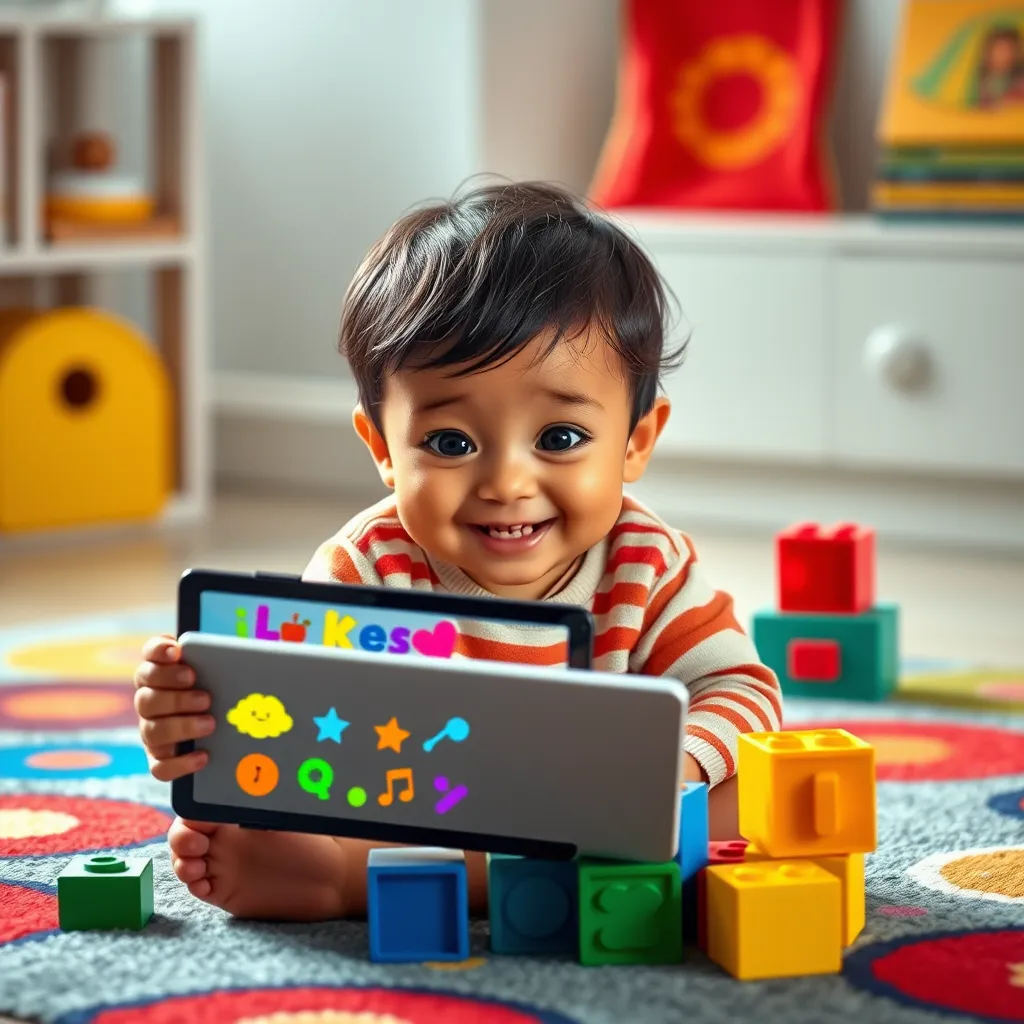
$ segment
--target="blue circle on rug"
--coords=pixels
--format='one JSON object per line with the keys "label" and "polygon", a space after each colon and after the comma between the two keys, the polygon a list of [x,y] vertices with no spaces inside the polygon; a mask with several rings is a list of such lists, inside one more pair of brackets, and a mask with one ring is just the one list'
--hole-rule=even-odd
{"label": "blue circle on rug", "polygon": [[17,779],[75,779],[120,777],[148,774],[149,768],[143,748],[138,745],[84,744],[56,744],[43,746],[16,746],[0,747],[0,778]]}
{"label": "blue circle on rug", "polygon": [[988,799],[988,806],[993,810],[1004,815],[1024,820],[1024,789],[1015,791],[996,795]]}

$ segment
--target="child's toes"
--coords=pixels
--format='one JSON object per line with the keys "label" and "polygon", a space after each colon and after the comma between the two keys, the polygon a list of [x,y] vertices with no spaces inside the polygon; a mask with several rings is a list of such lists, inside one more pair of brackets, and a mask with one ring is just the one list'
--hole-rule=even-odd
{"label": "child's toes", "polygon": [[190,886],[206,879],[208,868],[204,858],[189,858],[175,857],[172,862],[173,870],[180,881]]}
{"label": "child's toes", "polygon": [[210,846],[210,836],[194,828],[191,823],[187,823],[177,818],[168,831],[168,844],[172,854],[176,857],[184,859],[204,857],[208,853]]}

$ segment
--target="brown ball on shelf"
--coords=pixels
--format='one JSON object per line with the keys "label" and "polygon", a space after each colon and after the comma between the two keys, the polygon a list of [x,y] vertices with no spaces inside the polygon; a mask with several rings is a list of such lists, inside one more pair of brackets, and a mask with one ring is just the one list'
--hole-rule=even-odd
{"label": "brown ball on shelf", "polygon": [[99,132],[88,132],[80,134],[74,138],[72,146],[72,163],[76,169],[81,170],[101,171],[106,170],[113,165],[116,154],[116,148],[113,140],[109,135]]}

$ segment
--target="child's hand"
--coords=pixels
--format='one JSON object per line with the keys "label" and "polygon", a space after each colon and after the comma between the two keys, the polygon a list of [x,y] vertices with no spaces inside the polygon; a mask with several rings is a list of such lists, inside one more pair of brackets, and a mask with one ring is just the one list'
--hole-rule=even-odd
{"label": "child's hand", "polygon": [[165,635],[149,639],[142,651],[144,660],[135,673],[135,707],[140,719],[140,733],[150,759],[151,774],[160,781],[168,782],[196,771],[207,763],[208,753],[198,750],[175,757],[176,744],[182,741],[199,739],[212,733],[215,724],[212,716],[202,713],[209,709],[211,701],[208,692],[192,689],[196,680],[193,670],[181,662],[181,647],[173,636]]}

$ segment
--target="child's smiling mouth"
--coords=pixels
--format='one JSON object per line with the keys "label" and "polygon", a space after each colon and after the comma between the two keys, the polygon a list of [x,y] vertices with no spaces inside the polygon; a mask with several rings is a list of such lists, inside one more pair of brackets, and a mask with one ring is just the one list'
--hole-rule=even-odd
{"label": "child's smiling mouth", "polygon": [[480,539],[484,547],[495,553],[505,554],[517,552],[532,548],[537,545],[555,522],[553,517],[541,521],[512,523],[477,523],[471,524],[473,531]]}

